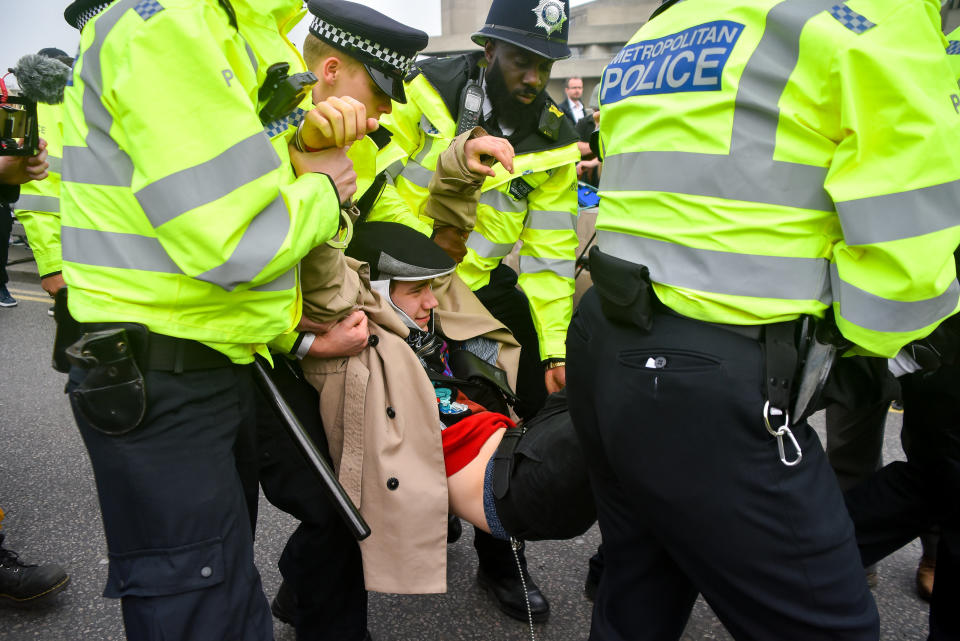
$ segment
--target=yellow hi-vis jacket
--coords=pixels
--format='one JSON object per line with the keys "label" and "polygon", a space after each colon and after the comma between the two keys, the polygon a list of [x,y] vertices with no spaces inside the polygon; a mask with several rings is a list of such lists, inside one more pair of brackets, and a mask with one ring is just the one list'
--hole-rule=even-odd
{"label": "yellow hi-vis jacket", "polygon": [[957,309],[960,296],[952,255],[960,240],[960,114],[956,110],[958,86],[948,64],[936,0],[903,3],[899,0],[743,0],[736,2],[680,1],[646,24],[603,71],[601,137],[606,152],[597,225],[599,246],[604,252],[648,267],[659,299],[679,313],[702,320],[745,325],[785,321],[806,313],[821,317],[832,304],[840,330],[865,353],[892,357],[903,345],[926,334]]}
{"label": "yellow hi-vis jacket", "polygon": [[259,121],[258,91],[265,78],[268,61],[291,63],[291,74],[303,70],[303,61],[281,31],[294,25],[302,6],[300,0],[232,0],[240,32],[217,0],[118,0],[83,28],[79,58],[66,93],[62,196],[63,274],[70,288],[70,310],[80,322],[143,322],[154,332],[202,341],[239,362],[249,362],[262,345],[295,327],[301,312],[296,264],[310,249],[332,237],[339,223],[339,199],[329,178],[315,173],[295,178],[286,143],[302,110],[265,125]]}
{"label": "yellow hi-vis jacket", "polygon": [[[580,158],[576,134],[553,105],[555,122],[558,129],[553,140],[536,132],[515,147],[514,174],[508,173],[499,163],[494,166],[496,177],[484,179],[475,228],[467,239],[468,252],[457,272],[473,291],[489,283],[490,272],[510,253],[517,241],[521,241],[519,285],[528,298],[539,341],[541,359],[565,357],[565,334],[571,318],[576,254],[577,177],[575,165]],[[398,145],[405,153],[387,171],[393,180],[377,203],[369,218],[410,223],[408,216],[398,216],[395,200],[397,193],[419,220],[411,225],[429,234],[434,224],[424,213],[430,179],[436,168],[438,158],[455,136],[459,94],[481,53],[421,62],[415,77],[406,81],[407,104],[395,105],[392,113],[383,117],[381,122],[393,134],[392,141],[381,153],[391,157]]]}
{"label": "yellow hi-vis jacket", "polygon": [[62,105],[38,103],[37,112],[40,135],[47,143],[48,177],[40,181],[32,181],[21,186],[19,199],[13,206],[17,218],[23,226],[41,277],[61,272],[60,226],[60,192],[63,130],[62,119]]}

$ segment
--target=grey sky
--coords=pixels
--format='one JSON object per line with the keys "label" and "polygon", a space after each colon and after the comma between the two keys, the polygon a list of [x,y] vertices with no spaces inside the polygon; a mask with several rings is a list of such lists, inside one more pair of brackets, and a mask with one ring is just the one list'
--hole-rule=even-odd
{"label": "grey sky", "polygon": [[[58,47],[73,56],[76,52],[80,35],[63,20],[63,9],[70,4],[69,0],[0,0],[0,68],[4,71],[15,64],[22,55],[35,52],[44,47]],[[440,35],[439,0],[363,0],[365,4],[392,17],[397,20],[424,30],[431,35]],[[307,25],[302,23],[296,27],[291,35],[292,41],[300,47],[307,32]],[[590,0],[572,0],[573,7]]]}

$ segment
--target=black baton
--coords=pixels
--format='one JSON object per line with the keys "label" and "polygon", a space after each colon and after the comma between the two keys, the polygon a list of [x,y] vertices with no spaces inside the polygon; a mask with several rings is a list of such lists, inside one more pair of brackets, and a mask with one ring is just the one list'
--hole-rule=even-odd
{"label": "black baton", "polygon": [[333,471],[301,424],[261,362],[257,359],[254,364],[258,383],[263,393],[271,400],[272,404],[288,431],[323,483],[327,491],[348,527],[358,541],[363,540],[371,534],[370,528],[336,477]]}

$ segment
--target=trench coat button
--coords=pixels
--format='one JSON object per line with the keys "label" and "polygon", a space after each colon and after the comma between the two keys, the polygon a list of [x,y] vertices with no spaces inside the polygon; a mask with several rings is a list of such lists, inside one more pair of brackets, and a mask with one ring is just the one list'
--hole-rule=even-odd
{"label": "trench coat button", "polygon": [[387,488],[392,491],[397,489],[399,485],[398,478],[392,477],[387,480]]}
{"label": "trench coat button", "polygon": [[376,347],[377,346],[379,342],[379,338],[377,335],[373,334],[369,336],[368,341],[368,345],[372,347]]}
{"label": "trench coat button", "polygon": [[204,566],[200,571],[201,576],[204,578],[208,578],[213,574],[212,569],[208,566]]}
{"label": "trench coat button", "polygon": [[388,406],[386,409],[386,413],[388,417],[392,419],[395,418],[396,414],[394,408]]}

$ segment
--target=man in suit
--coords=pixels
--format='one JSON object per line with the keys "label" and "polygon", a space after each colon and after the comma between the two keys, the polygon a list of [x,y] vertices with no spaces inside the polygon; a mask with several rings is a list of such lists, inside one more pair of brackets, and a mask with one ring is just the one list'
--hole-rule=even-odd
{"label": "man in suit", "polygon": [[566,79],[565,90],[567,98],[560,103],[560,108],[575,126],[584,116],[584,106],[581,101],[583,90],[583,83],[582,78],[576,76]]}

